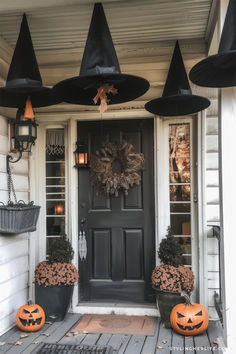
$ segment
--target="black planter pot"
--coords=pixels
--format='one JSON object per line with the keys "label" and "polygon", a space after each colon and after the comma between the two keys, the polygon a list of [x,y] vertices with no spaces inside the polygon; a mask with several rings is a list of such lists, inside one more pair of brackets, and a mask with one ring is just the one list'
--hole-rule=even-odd
{"label": "black planter pot", "polygon": [[159,308],[161,320],[165,327],[165,328],[169,328],[171,327],[170,322],[170,315],[172,308],[176,305],[181,303],[185,303],[185,298],[179,294],[173,292],[163,291],[155,287],[152,288],[155,290]]}
{"label": "black planter pot", "polygon": [[69,308],[73,293],[74,285],[68,286],[53,286],[45,287],[35,284],[35,302],[43,308],[45,312],[46,319],[52,321],[62,321],[67,313]]}

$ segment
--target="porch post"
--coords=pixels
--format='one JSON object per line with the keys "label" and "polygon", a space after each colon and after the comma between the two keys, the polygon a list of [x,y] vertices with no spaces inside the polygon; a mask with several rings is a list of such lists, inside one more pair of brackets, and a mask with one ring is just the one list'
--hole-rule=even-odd
{"label": "porch post", "polygon": [[219,102],[220,106],[220,120],[219,124],[220,146],[220,187],[221,201],[220,205],[221,209],[221,221],[222,253],[224,256],[223,262],[222,277],[223,282],[222,287],[224,292],[223,295],[223,305],[224,331],[227,336],[225,339],[227,346],[227,353],[233,353],[236,349],[236,334],[234,321],[236,314],[236,234],[236,187],[234,186],[236,173],[236,150],[235,146],[236,142],[236,88],[228,88],[226,89],[222,89]]}

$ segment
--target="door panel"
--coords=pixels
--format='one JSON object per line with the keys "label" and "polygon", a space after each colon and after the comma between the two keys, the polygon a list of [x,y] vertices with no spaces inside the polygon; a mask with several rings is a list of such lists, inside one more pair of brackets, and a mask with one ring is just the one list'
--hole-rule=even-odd
{"label": "door panel", "polygon": [[[153,119],[143,119],[141,120],[128,120],[93,122],[79,122],[78,127],[78,140],[86,142],[89,148],[89,154],[93,154],[101,147],[103,142],[121,143],[123,139],[133,144],[135,152],[143,152],[145,159],[145,168],[142,174],[142,182],[137,186],[131,188],[127,196],[122,193],[117,197],[106,197],[98,195],[91,183],[89,169],[79,169],[79,219],[86,218],[85,228],[88,252],[87,259],[79,263],[80,276],[79,297],[81,301],[122,302],[137,303],[154,302],[154,297],[151,285],[151,273],[155,263],[154,201],[153,154]],[[120,164],[114,164],[113,169],[119,172]]]}

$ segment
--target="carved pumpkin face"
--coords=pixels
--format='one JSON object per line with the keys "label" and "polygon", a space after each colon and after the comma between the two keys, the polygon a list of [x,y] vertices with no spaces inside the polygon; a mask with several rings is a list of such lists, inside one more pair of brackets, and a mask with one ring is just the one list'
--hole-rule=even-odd
{"label": "carved pumpkin face", "polygon": [[44,325],[45,321],[45,314],[43,309],[39,305],[35,304],[31,305],[24,305],[20,307],[17,313],[16,318],[16,323],[19,329],[26,332],[33,332],[38,330]]}
{"label": "carved pumpkin face", "polygon": [[206,309],[201,305],[196,303],[194,304],[179,304],[174,307],[171,312],[170,318],[170,322],[173,329],[177,332],[183,335],[188,336],[197,335],[204,332],[208,326],[208,314]]}

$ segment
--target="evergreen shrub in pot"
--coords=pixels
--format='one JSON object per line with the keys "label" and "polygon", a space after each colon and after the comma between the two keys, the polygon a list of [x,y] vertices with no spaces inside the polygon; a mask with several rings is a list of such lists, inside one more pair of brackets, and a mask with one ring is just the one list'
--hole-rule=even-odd
{"label": "evergreen shrub in pot", "polygon": [[66,238],[66,236],[59,237],[51,243],[48,253],[48,260],[39,263],[35,270],[35,302],[41,306],[45,310],[46,319],[54,321],[59,321],[63,320],[69,308],[73,293],[74,285],[78,280],[78,270],[71,262],[74,256],[74,252],[70,243]]}
{"label": "evergreen shrub in pot", "polygon": [[170,226],[167,230],[166,238],[161,241],[158,252],[159,258],[162,264],[155,267],[152,273],[152,285],[156,293],[161,320],[166,328],[170,328],[170,321],[169,319],[172,308],[177,304],[185,302],[185,298],[180,294],[183,292],[190,294],[194,288],[194,276],[191,269],[181,264],[182,262],[182,249],[180,245],[174,237],[170,228]]}

